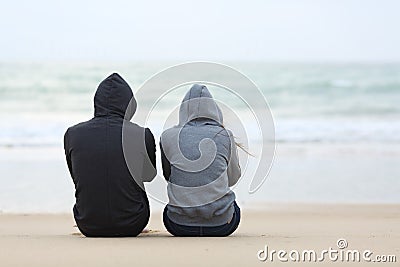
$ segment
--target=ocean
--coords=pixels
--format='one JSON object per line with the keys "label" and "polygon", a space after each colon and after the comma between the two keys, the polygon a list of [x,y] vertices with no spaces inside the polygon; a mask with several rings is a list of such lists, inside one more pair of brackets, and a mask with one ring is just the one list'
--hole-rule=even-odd
{"label": "ocean", "polygon": [[[274,118],[276,149],[275,160],[268,178],[255,194],[248,194],[248,183],[256,164],[251,156],[242,182],[235,189],[239,203],[249,206],[264,205],[261,203],[293,202],[400,203],[400,76],[400,64],[324,64],[233,62],[227,64],[248,76],[259,88],[268,102]],[[93,116],[93,96],[98,84],[112,72],[119,72],[128,82],[134,91],[151,76],[172,64],[167,62],[107,63],[0,63],[0,118],[1,122],[0,139],[0,210],[7,212],[68,212],[73,204],[73,186],[64,162],[62,146],[63,134],[68,127]],[[184,87],[154,108],[148,123],[158,140],[162,130],[165,112],[178,105],[188,87]],[[156,199],[165,199],[165,189],[161,181],[155,181],[149,188],[150,194],[156,196],[152,201],[154,207],[158,207]],[[244,121],[250,143],[259,144],[265,141],[259,138],[256,122]],[[237,114],[247,114],[246,107],[233,99],[228,101]],[[226,94],[211,86],[210,90],[217,99],[227,99]],[[144,106],[154,104],[144,97],[139,104]]]}

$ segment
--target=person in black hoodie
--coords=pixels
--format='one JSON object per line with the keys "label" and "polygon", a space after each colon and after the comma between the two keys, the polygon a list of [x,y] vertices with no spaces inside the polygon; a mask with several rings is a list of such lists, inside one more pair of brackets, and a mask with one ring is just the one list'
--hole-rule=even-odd
{"label": "person in black hoodie", "polygon": [[[114,73],[101,82],[94,97],[94,118],[71,127],[66,132],[64,138],[64,146],[67,164],[75,186],[76,203],[73,208],[74,218],[79,229],[86,237],[108,237],[137,236],[147,224],[149,219],[149,202],[142,183],[152,181],[156,174],[155,140],[150,130],[129,122],[136,110],[136,101],[129,86],[119,74]],[[125,160],[127,154],[131,156]]]}

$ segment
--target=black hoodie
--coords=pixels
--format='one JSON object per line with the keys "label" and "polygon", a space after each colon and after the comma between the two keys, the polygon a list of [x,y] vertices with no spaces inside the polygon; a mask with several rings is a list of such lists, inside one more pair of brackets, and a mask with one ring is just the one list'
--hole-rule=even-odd
{"label": "black hoodie", "polygon": [[[121,76],[115,73],[106,78],[99,86],[94,97],[95,114],[92,119],[69,128],[66,132],[64,138],[64,147],[68,167],[75,186],[76,203],[73,209],[75,220],[80,231],[87,236],[135,236],[141,232],[148,222],[149,216],[149,206],[146,194],[138,184],[151,181],[156,176],[155,161],[155,145],[154,138],[150,130],[127,121],[131,119],[136,109],[136,103],[131,89]],[[131,163],[125,161],[124,152],[122,145],[122,130],[125,119],[124,130],[124,143],[126,140],[129,147],[124,146],[124,150],[129,150],[130,154],[135,155],[135,162]],[[132,174],[133,168],[140,169],[140,175]],[[132,103],[130,110],[126,110],[132,98]]]}

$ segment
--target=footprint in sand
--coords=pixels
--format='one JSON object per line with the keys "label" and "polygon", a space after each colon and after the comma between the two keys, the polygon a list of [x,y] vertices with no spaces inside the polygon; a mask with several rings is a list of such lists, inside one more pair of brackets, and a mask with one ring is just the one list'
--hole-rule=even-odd
{"label": "footprint in sand", "polygon": [[80,233],[71,233],[71,235],[76,236],[84,236]]}

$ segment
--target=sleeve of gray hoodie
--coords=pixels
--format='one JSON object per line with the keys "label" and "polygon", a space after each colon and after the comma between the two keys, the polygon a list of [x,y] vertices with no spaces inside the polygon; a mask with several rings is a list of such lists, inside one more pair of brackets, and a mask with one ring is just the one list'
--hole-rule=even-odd
{"label": "sleeve of gray hoodie", "polygon": [[237,147],[233,135],[231,131],[228,131],[230,137],[231,147],[230,159],[229,160],[227,169],[228,181],[228,186],[230,187],[236,184],[239,179],[241,176],[241,170],[239,162]]}

